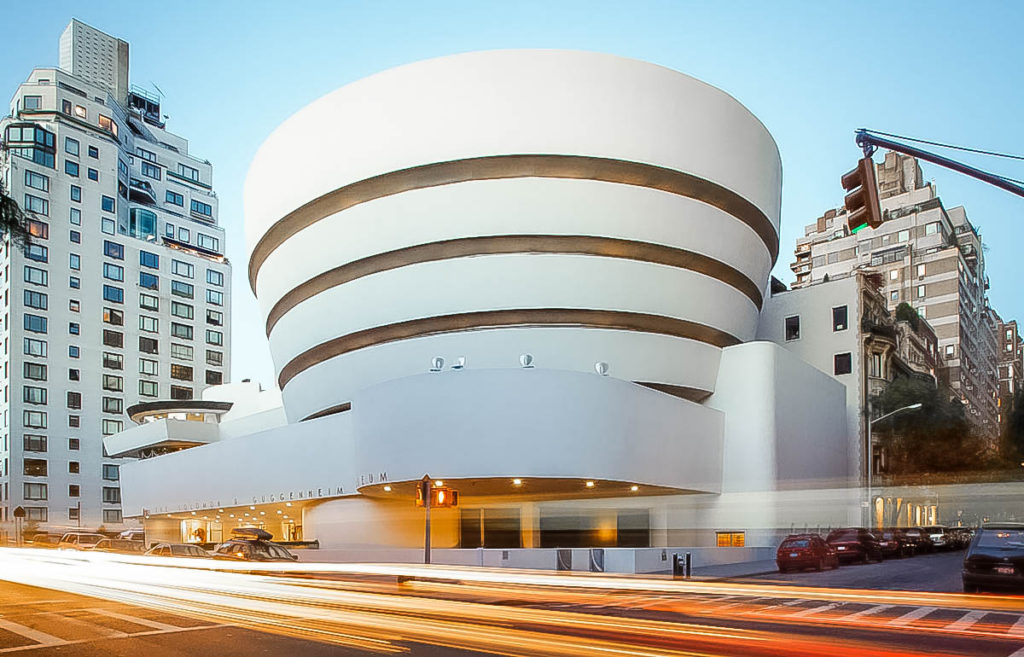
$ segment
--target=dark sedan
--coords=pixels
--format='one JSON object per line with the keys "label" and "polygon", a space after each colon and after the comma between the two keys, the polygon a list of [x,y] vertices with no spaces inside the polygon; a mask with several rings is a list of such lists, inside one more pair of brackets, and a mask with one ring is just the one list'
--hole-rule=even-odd
{"label": "dark sedan", "polygon": [[995,589],[1003,590],[1024,591],[1024,524],[1018,523],[988,524],[979,529],[971,543],[963,563],[962,578],[964,592],[971,593]]}
{"label": "dark sedan", "polygon": [[906,534],[902,529],[890,528],[876,533],[879,539],[880,546],[884,557],[890,557],[903,558],[909,556],[913,556],[915,552],[915,544]]}
{"label": "dark sedan", "polygon": [[780,545],[777,551],[776,561],[779,571],[784,573],[790,570],[798,570],[806,568],[813,568],[821,572],[824,568],[836,568],[840,565],[836,551],[816,534],[789,535]]}
{"label": "dark sedan", "polygon": [[845,561],[866,563],[871,560],[882,561],[883,557],[880,544],[877,538],[867,530],[863,528],[846,528],[832,531],[827,538],[827,543],[835,549],[840,561]]}

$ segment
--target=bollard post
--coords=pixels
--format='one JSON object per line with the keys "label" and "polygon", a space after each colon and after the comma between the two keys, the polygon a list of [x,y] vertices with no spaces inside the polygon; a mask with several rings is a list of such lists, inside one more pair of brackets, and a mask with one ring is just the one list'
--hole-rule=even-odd
{"label": "bollard post", "polygon": [[687,552],[685,556],[685,576],[688,580],[691,576],[691,568],[692,564],[691,553]]}

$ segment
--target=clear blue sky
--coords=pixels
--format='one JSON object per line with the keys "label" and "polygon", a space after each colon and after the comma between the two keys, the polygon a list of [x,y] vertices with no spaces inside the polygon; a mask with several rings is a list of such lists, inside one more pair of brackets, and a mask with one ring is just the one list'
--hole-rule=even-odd
{"label": "clear blue sky", "polygon": [[[860,157],[851,132],[862,127],[1024,154],[1024,72],[1024,2],[686,2],[517,0],[513,2],[343,2],[71,2],[52,0],[5,7],[0,92],[7,99],[34,66],[56,66],[59,35],[72,16],[130,42],[132,82],[146,86],[153,82],[166,94],[163,106],[170,130],[189,138],[193,152],[213,162],[222,223],[228,232],[228,254],[235,268],[233,381],[249,376],[272,386],[274,375],[255,303],[247,284],[241,194],[246,168],[259,145],[281,121],[308,103],[342,85],[392,66],[435,56],[482,49],[538,47],[600,51],[647,60],[685,72],[731,93],[763,121],[778,142],[784,166],[781,256],[774,273],[787,283],[793,279],[788,267],[796,237],[823,211],[842,202],[838,177]],[[1006,318],[1024,318],[1024,199],[926,164],[925,178],[935,181],[946,206],[964,205],[990,248],[986,255],[993,306]],[[969,161],[1024,180],[1024,163],[967,157]]]}

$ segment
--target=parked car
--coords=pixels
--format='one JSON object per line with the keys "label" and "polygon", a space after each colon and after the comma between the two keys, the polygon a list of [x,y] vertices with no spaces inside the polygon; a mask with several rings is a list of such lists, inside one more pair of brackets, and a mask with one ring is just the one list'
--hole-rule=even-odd
{"label": "parked car", "polygon": [[794,534],[786,537],[778,548],[776,560],[779,571],[784,573],[790,570],[798,570],[806,568],[813,568],[821,572],[824,568],[839,568],[839,560],[836,550],[829,545],[817,534]]}
{"label": "parked car", "polygon": [[103,538],[90,548],[91,551],[102,552],[109,552],[127,554],[140,554],[145,552],[145,545],[140,541],[121,539]]}
{"label": "parked car", "polygon": [[972,528],[960,527],[957,528],[952,528],[950,532],[954,549],[966,549],[970,544],[974,535]]}
{"label": "parked car", "polygon": [[1024,523],[999,523],[985,525],[976,532],[963,562],[962,577],[964,592],[973,593],[993,589],[1024,591]]}
{"label": "parked car", "polygon": [[930,553],[934,552],[936,548],[929,535],[925,530],[919,527],[912,527],[904,529],[905,534],[914,545],[916,554]]}
{"label": "parked car", "polygon": [[947,528],[943,526],[936,525],[934,526],[927,526],[922,528],[929,536],[936,550],[940,550],[945,551],[953,548],[953,544],[952,537]]}
{"label": "parked car", "polygon": [[121,532],[118,536],[118,538],[136,541],[145,542],[145,538],[144,529],[140,528],[131,528]]}
{"label": "parked car", "polygon": [[865,528],[847,528],[832,531],[827,538],[827,543],[835,548],[840,561],[858,561],[866,564],[869,560],[882,561],[883,557],[878,539]]}
{"label": "parked car", "polygon": [[82,532],[68,532],[63,535],[57,545],[58,549],[83,550],[91,549],[100,541],[108,538],[100,533]]}
{"label": "parked car", "polygon": [[227,541],[216,546],[212,554],[213,558],[221,559],[250,561],[295,561],[299,558],[283,547],[271,542],[272,535],[267,531],[256,528],[236,528],[232,533],[232,537]]}
{"label": "parked car", "polygon": [[144,553],[147,555],[156,556],[165,556],[189,558],[209,558],[210,554],[199,546],[191,544],[169,543],[161,543],[154,546]]}
{"label": "parked car", "polygon": [[32,547],[43,548],[55,548],[59,542],[61,537],[44,533],[39,533],[32,536],[28,542]]}
{"label": "parked car", "polygon": [[902,529],[892,528],[881,530],[876,534],[884,557],[892,557],[901,558],[913,556],[915,552],[915,544]]}

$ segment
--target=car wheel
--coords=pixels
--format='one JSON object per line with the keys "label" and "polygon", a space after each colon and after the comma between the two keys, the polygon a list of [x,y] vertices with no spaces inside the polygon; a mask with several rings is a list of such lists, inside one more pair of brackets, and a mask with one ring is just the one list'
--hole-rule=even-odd
{"label": "car wheel", "polygon": [[971,585],[964,582],[963,588],[964,593],[972,594],[976,594],[980,592],[979,586],[975,585]]}
{"label": "car wheel", "polygon": [[787,571],[789,571],[788,567],[782,566],[780,565],[778,568],[779,572],[784,574],[789,572]]}

